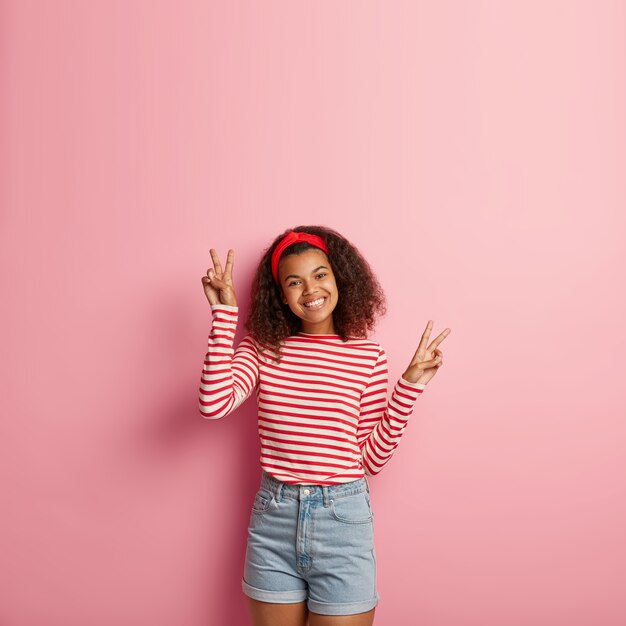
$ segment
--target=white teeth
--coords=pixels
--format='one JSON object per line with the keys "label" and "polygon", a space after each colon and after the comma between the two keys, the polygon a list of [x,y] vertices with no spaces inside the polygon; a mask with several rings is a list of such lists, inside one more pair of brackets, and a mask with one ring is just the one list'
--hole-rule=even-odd
{"label": "white teeth", "polygon": [[314,301],[307,303],[304,304],[305,307],[310,308],[316,308],[322,305],[324,301],[324,298],[321,298]]}

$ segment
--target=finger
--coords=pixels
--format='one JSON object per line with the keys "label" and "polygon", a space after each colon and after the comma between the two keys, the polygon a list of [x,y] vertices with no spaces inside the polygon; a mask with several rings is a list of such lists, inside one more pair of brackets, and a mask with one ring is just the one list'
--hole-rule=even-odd
{"label": "finger", "polygon": [[221,277],[222,273],[222,269],[220,261],[216,250],[214,249],[210,249],[210,252],[214,266],[216,274]]}
{"label": "finger", "polygon": [[413,358],[413,361],[418,360],[418,358],[422,357],[425,351],[433,324],[433,320],[429,320]]}
{"label": "finger", "polygon": [[226,268],[225,266],[224,276],[228,276],[229,278],[232,274],[232,271],[234,259],[234,250],[230,249],[229,250],[227,255]]}
{"label": "finger", "polygon": [[428,348],[428,350],[431,350],[435,348],[451,333],[451,329],[447,328],[442,332],[442,333],[435,338]]}
{"label": "finger", "polygon": [[419,372],[424,372],[428,370],[435,369],[437,368],[437,364],[432,361],[428,361],[430,362],[423,362],[418,364],[417,367]]}
{"label": "finger", "polygon": [[203,277],[202,281],[203,287],[206,291],[212,294],[217,293],[218,289],[213,285],[207,277]]}
{"label": "finger", "polygon": [[218,276],[216,272],[213,268],[209,268],[207,271],[207,275],[206,277],[209,283],[210,284],[214,284],[216,280],[219,280]]}
{"label": "finger", "polygon": [[431,368],[435,367],[441,362],[441,358],[440,357],[436,357],[436,358],[429,361],[424,361],[417,364],[418,369],[422,370]]}
{"label": "finger", "polygon": [[215,289],[220,290],[225,288],[226,284],[222,279],[215,276],[214,276],[212,280],[211,281],[211,286]]}

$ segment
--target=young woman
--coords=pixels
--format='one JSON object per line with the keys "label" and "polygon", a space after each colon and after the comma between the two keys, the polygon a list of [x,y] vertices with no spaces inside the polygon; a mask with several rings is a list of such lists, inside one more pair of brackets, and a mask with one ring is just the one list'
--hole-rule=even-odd
{"label": "young woman", "polygon": [[261,481],[251,508],[242,585],[255,626],[306,626],[371,626],[378,601],[372,510],[367,476],[377,475],[390,460],[408,423],[415,402],[444,361],[439,345],[451,331],[447,328],[429,344],[433,321],[429,321],[408,367],[396,383],[388,401],[388,359],[380,344],[366,337],[377,317],[385,312],[384,293],[365,258],[345,237],[328,227],[302,226],[282,232],[267,248],[259,264],[252,286],[251,310],[244,326],[248,332],[234,350],[233,341],[238,321],[238,309],[232,277],[234,250],[229,250],[224,270],[215,250],[211,249],[213,265],[201,279],[212,311],[212,323],[199,391],[199,409],[204,418],[215,421],[233,412],[255,391],[258,407],[258,429],[261,445]]}

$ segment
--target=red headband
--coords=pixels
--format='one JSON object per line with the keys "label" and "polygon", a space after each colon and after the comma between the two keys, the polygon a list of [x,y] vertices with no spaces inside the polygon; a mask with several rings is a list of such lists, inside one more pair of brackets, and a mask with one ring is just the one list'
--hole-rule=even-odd
{"label": "red headband", "polygon": [[272,271],[275,281],[278,282],[278,266],[280,258],[284,250],[290,245],[298,241],[305,241],[321,249],[328,254],[328,249],[323,239],[316,235],[298,231],[291,230],[278,244],[274,250],[271,259]]}

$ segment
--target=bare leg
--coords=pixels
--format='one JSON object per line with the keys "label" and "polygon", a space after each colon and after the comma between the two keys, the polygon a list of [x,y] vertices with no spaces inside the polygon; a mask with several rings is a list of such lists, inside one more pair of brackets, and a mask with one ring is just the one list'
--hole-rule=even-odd
{"label": "bare leg", "polygon": [[252,618],[253,626],[307,626],[308,609],[306,601],[295,603],[282,604],[265,602],[254,599],[247,596],[250,613]]}
{"label": "bare leg", "polygon": [[331,615],[323,615],[312,612],[309,613],[309,626],[372,626],[374,619],[375,608],[374,608],[366,612],[350,615],[335,616]]}

